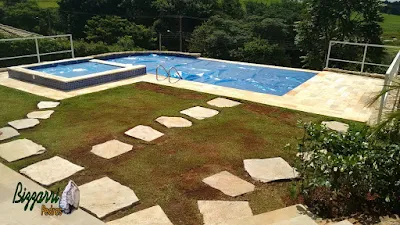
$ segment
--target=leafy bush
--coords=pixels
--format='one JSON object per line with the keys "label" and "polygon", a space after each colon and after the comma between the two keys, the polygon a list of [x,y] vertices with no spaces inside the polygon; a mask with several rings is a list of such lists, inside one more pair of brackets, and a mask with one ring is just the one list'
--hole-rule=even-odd
{"label": "leafy bush", "polygon": [[329,130],[324,126],[307,122],[304,126],[304,136],[298,147],[301,157],[296,167],[303,179],[302,188],[306,203],[323,216],[333,217],[345,215],[360,211],[367,212],[395,211],[400,209],[400,145],[387,140],[383,141],[372,135],[372,130],[368,127],[350,128],[347,133],[341,133]]}

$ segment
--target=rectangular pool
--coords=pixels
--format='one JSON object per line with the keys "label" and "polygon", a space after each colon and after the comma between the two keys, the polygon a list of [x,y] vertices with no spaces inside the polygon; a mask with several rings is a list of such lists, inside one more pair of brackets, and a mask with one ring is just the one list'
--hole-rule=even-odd
{"label": "rectangular pool", "polygon": [[57,76],[68,78],[78,77],[86,75],[98,73],[113,70],[123,68],[117,66],[104,64],[93,62],[88,61],[88,62],[63,63],[55,64],[42,65],[38,66],[28,67],[29,69]]}
{"label": "rectangular pool", "polygon": [[27,82],[44,86],[65,91],[69,91],[90,86],[107,83],[146,74],[146,67],[142,65],[129,66],[120,64],[93,59],[93,57],[84,57],[86,58],[64,60],[27,65],[22,66],[10,67],[8,73],[10,78],[12,78]]}
{"label": "rectangular pool", "polygon": [[[163,65],[167,70],[172,67],[175,67],[180,75],[186,80],[217,85],[245,90],[281,96],[292,90],[317,74],[317,73],[294,70],[257,65],[252,65],[244,63],[227,61],[221,61],[188,57],[177,56],[158,54],[153,54],[141,55],[135,55],[106,59],[106,61],[130,65],[135,65],[137,64],[146,65],[148,72],[155,74],[158,65]],[[159,70],[159,74],[166,76],[166,74],[163,70]],[[170,75],[173,77],[179,77],[175,72]]]}

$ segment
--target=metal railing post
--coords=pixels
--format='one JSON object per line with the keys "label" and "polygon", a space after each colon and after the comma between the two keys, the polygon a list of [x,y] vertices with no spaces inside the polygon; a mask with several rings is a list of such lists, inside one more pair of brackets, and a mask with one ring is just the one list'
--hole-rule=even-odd
{"label": "metal railing post", "polygon": [[162,45],[162,35],[163,34],[159,33],[159,51],[161,51]]}
{"label": "metal railing post", "polygon": [[36,38],[35,37],[35,43],[36,49],[37,59],[39,63],[40,61],[40,55],[38,43],[38,39]]}
{"label": "metal railing post", "polygon": [[365,71],[364,70],[365,63],[367,52],[368,44],[366,44],[365,47],[364,52],[363,59],[361,67],[361,72]]}
{"label": "metal railing post", "polygon": [[332,42],[331,40],[329,43],[329,45],[328,52],[326,62],[325,68],[329,68],[329,61],[331,52]]}
{"label": "metal railing post", "polygon": [[73,41],[72,38],[72,34],[69,35],[70,39],[71,52],[72,58],[75,58],[74,51]]}

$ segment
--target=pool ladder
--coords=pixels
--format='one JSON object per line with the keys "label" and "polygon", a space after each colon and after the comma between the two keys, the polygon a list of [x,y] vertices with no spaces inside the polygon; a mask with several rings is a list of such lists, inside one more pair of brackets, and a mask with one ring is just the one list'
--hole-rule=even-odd
{"label": "pool ladder", "polygon": [[[178,81],[183,79],[181,75],[179,73],[175,67],[171,67],[168,71],[163,65],[159,64],[156,69],[156,79],[159,81],[163,81],[167,79],[168,78],[169,83],[177,83]],[[159,74],[158,72],[160,68],[164,70],[166,72],[167,76],[163,79],[159,79]],[[179,77],[179,79],[178,79],[174,82],[171,81],[171,70],[174,70],[175,72]]]}

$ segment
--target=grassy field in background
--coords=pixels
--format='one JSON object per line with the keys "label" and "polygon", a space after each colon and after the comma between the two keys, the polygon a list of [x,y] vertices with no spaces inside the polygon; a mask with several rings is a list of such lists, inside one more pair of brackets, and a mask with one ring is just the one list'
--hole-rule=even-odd
{"label": "grassy field in background", "polygon": [[[319,122],[327,117],[247,102],[232,108],[215,108],[205,103],[216,96],[213,95],[146,83],[138,83],[63,100],[50,119],[44,120],[36,127],[20,131],[21,135],[12,139],[27,138],[45,147],[47,151],[43,154],[8,163],[0,158],[0,162],[18,171],[22,168],[37,162],[57,155],[85,168],[70,178],[80,185],[107,176],[133,189],[140,200],[139,205],[131,206],[105,218],[106,222],[155,205],[160,205],[175,225],[195,225],[202,224],[202,218],[197,207],[197,200],[245,200],[249,202],[254,214],[257,214],[291,205],[298,202],[290,198],[290,189],[294,181],[287,181],[264,184],[254,181],[243,168],[243,159],[281,157],[293,164],[296,157],[294,151],[283,150],[287,143],[296,144],[296,138],[301,137],[303,130],[296,125],[298,120]],[[36,104],[45,98],[1,86],[0,88],[0,127],[6,126],[8,121],[24,118],[26,114],[36,109]],[[202,182],[204,178],[225,170],[257,185],[256,191],[234,198],[230,197]],[[116,139],[135,146],[132,151],[108,160],[90,153],[91,147],[112,139]],[[124,132],[140,124],[147,125],[164,133],[163,137],[149,143],[126,136]],[[197,105],[216,109],[221,112],[214,117],[203,120],[196,120],[180,114],[181,110]],[[154,121],[158,116],[181,116],[193,121],[193,127],[168,129]],[[65,179],[49,187],[54,192],[59,188],[63,190],[69,179]]]}
{"label": "grassy field in background", "polygon": [[[58,0],[31,0],[29,1],[34,1],[38,2],[38,5],[43,8],[54,8],[58,7],[58,3],[57,5]],[[5,1],[4,0],[0,0],[0,6],[3,6]]]}
{"label": "grassy field in background", "polygon": [[384,44],[393,45],[400,45],[400,16],[396,15],[384,14],[383,13],[384,21],[381,25],[383,30],[383,34],[382,36],[383,40],[393,40],[393,38],[397,38],[397,41],[389,42],[388,42]]}

